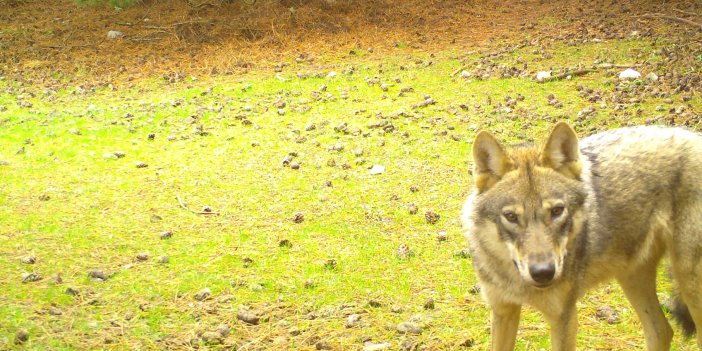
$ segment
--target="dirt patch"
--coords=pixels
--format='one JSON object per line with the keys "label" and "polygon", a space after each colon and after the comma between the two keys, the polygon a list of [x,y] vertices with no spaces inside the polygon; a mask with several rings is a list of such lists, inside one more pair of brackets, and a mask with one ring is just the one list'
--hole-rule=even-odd
{"label": "dirt patch", "polygon": [[688,17],[702,10],[699,2],[681,1],[658,4],[642,1],[619,4],[603,1],[580,2],[572,1],[518,1],[506,6],[496,1],[357,0],[245,0],[163,1],[145,0],[125,9],[116,9],[109,6],[80,6],[72,1],[56,0],[39,3],[31,1],[5,0],[0,18],[0,74],[47,85],[76,81],[106,84],[146,77],[175,74],[179,76],[239,73],[253,68],[272,67],[282,61],[311,60],[321,57],[342,58],[361,54],[380,57],[402,50],[431,51],[449,47],[467,51],[504,41],[543,39],[566,40],[582,37],[620,38],[629,34],[633,23],[639,23],[643,34],[651,31],[656,19],[642,19],[641,14],[680,11],[679,15]]}
{"label": "dirt patch", "polygon": [[[80,6],[71,1],[57,0],[42,2],[4,0],[0,22],[0,74],[49,82],[84,79],[105,83],[166,74],[194,75],[234,73],[273,65],[280,61],[291,61],[296,58],[333,57],[359,54],[382,56],[394,50],[410,49],[431,51],[449,46],[467,51],[483,45],[506,40],[528,40],[536,33],[545,33],[552,39],[567,39],[579,34],[588,36],[605,31],[604,37],[620,37],[629,34],[616,28],[630,29],[636,15],[675,8],[698,12],[700,5],[680,3],[655,4],[643,1],[620,4],[598,1],[576,2],[518,1],[506,6],[496,1],[451,1],[430,2],[415,0],[248,0],[163,1],[145,0],[125,9],[117,9],[107,6]],[[112,35],[113,39],[107,38],[110,31],[120,32]]]}

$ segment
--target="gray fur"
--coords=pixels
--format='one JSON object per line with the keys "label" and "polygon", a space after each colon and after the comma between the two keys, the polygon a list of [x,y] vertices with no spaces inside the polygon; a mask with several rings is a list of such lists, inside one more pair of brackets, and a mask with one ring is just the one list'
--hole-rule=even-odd
{"label": "gray fur", "polygon": [[[671,271],[680,291],[680,301],[673,310],[673,315],[682,316],[684,332],[694,331],[695,322],[702,323],[702,254],[702,137],[686,130],[674,128],[646,127],[623,128],[590,136],[578,142],[569,126],[558,123],[544,147],[529,149],[503,147],[485,133],[476,137],[481,149],[474,151],[474,157],[482,159],[484,167],[476,180],[476,187],[464,206],[462,218],[471,250],[476,274],[481,282],[483,294],[493,309],[493,350],[512,350],[521,306],[528,303],[541,311],[551,326],[553,350],[575,350],[577,325],[575,303],[588,289],[613,278],[618,281],[642,322],[648,350],[669,350],[672,330],[660,309],[655,290],[656,267],[664,254],[670,254]],[[553,256],[557,267],[555,278],[545,286],[537,285],[529,275],[530,260],[542,260]],[[698,334],[698,344],[702,350],[702,337]],[[491,166],[501,172],[492,172]]]}

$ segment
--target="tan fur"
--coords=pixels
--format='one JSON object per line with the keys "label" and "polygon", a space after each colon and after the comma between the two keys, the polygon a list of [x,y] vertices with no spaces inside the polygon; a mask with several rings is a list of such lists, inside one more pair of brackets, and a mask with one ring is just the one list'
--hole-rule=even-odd
{"label": "tan fur", "polygon": [[499,143],[492,135],[486,132],[480,132],[475,138],[473,151],[474,159],[478,161],[475,165],[474,175],[475,181],[475,187],[480,190],[491,188],[507,172],[513,168],[513,164],[510,162],[510,158],[506,157],[504,148]]}
{"label": "tan fur", "polygon": [[[595,135],[579,142],[573,129],[565,123],[558,123],[542,146],[505,147],[487,132],[478,133],[474,145],[474,190],[464,205],[462,219],[473,256],[474,271],[481,282],[483,295],[492,308],[492,350],[513,350],[521,305],[528,304],[540,310],[551,326],[552,350],[575,350],[577,323],[576,301],[589,289],[601,282],[613,278],[618,281],[641,321],[648,350],[669,350],[673,332],[659,306],[655,282],[657,265],[667,250],[671,250],[671,270],[692,318],[698,327],[702,324],[702,300],[698,292],[702,290],[702,172],[702,137],[688,131],[651,127],[626,128]],[[698,344],[702,349],[702,337],[698,335]]]}

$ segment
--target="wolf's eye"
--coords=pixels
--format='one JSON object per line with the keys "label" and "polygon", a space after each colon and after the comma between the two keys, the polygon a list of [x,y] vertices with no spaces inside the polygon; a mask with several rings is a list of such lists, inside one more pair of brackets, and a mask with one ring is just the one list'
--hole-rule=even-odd
{"label": "wolf's eye", "polygon": [[518,217],[516,213],[509,211],[511,212],[507,212],[503,213],[503,215],[506,220],[511,223],[518,223]]}
{"label": "wolf's eye", "polygon": [[562,206],[556,206],[552,208],[550,210],[552,218],[554,218],[558,217],[562,215],[564,211],[564,207]]}

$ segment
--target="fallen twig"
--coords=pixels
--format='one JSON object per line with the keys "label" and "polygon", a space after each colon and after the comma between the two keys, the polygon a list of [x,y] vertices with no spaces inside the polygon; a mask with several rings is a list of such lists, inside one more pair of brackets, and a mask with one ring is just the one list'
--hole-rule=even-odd
{"label": "fallen twig", "polygon": [[660,18],[669,20],[693,26],[698,28],[698,30],[702,31],[702,24],[683,18],[668,15],[660,14],[652,14],[648,13],[641,16],[639,17],[644,18],[653,19]]}
{"label": "fallen twig", "polygon": [[195,211],[187,207],[180,197],[180,196],[176,194],[176,198],[181,208],[182,208],[190,212],[195,214],[206,215],[219,215],[219,213],[218,212],[204,211]]}

